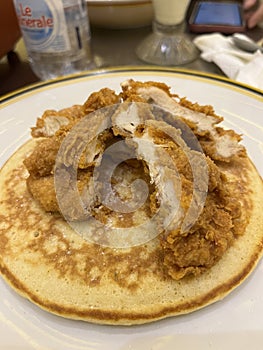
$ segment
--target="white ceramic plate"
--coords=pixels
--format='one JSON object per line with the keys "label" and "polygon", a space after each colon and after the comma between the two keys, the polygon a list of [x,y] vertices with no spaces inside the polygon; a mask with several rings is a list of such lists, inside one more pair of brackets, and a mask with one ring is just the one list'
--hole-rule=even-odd
{"label": "white ceramic plate", "polygon": [[[26,350],[36,349],[75,350],[103,349],[108,350],[173,350],[178,349],[211,350],[241,350],[246,349],[261,350],[263,342],[263,261],[261,261],[252,275],[239,287],[223,300],[203,309],[187,315],[168,319],[147,325],[129,327],[109,326],[100,326],[78,321],[72,321],[49,314],[18,295],[0,279],[0,348]],[[109,87],[118,91],[121,81],[131,78],[143,81],[152,80],[166,82],[177,93],[201,104],[212,104],[217,113],[225,117],[224,125],[244,135],[243,142],[262,177],[263,173],[262,155],[263,151],[263,104],[262,93],[247,86],[243,86],[226,79],[189,71],[155,68],[121,68],[102,72],[89,72],[63,79],[31,86],[2,98],[0,112],[0,167],[24,141],[30,137],[30,128],[45,109],[60,109],[78,103],[83,103],[90,93],[104,87]]]}

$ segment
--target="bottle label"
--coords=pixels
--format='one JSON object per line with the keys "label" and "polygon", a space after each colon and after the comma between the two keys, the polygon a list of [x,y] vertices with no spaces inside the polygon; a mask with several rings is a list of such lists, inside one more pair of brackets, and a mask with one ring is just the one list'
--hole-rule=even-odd
{"label": "bottle label", "polygon": [[63,7],[63,2],[60,0],[14,0],[14,3],[18,19],[25,43],[26,47],[31,51],[38,52],[62,52],[69,51],[71,48],[70,38],[69,37],[65,15]]}

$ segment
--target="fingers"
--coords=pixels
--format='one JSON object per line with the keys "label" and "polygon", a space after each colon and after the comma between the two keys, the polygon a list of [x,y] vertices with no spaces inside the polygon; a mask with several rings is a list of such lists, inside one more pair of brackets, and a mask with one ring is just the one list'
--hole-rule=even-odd
{"label": "fingers", "polygon": [[259,8],[248,18],[247,23],[248,28],[252,28],[256,26],[259,22],[263,20],[263,4],[261,4]]}
{"label": "fingers", "polygon": [[255,5],[256,5],[257,1],[258,0],[244,0],[243,2],[243,6],[244,10],[248,10],[249,9]]}

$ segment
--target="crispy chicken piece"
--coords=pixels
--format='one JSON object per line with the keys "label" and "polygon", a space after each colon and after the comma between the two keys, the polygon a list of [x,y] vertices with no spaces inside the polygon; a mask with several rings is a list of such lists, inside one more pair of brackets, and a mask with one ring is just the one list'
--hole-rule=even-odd
{"label": "crispy chicken piece", "polygon": [[36,201],[38,201],[45,211],[50,212],[59,212],[59,207],[57,202],[54,184],[54,176],[50,175],[41,177],[35,177],[31,175],[27,178],[27,186],[30,192]]}
{"label": "crispy chicken piece", "polygon": [[244,147],[239,144],[241,137],[233,131],[228,131],[218,127],[216,125],[224,119],[216,114],[211,106],[200,106],[199,104],[190,102],[185,99],[175,98],[177,96],[171,94],[169,88],[165,84],[149,82],[144,83],[128,80],[122,84],[123,93],[122,95],[124,100],[129,99],[133,100],[139,98],[146,103],[155,104],[161,108],[170,112],[173,117],[165,121],[173,125],[173,120],[180,119],[193,130],[194,134],[199,138],[206,153],[211,159],[225,162],[229,162],[230,160],[238,155],[245,155],[246,153]]}
{"label": "crispy chicken piece", "polygon": [[113,90],[106,88],[104,88],[97,92],[92,93],[84,104],[83,108],[86,114],[90,113],[101,108],[119,103],[121,102],[119,95],[116,94]]}
{"label": "crispy chicken piece", "polygon": [[55,110],[49,110],[45,111],[41,117],[37,119],[36,126],[31,129],[31,133],[33,137],[49,137],[54,135],[62,126],[67,131],[71,129],[73,125],[86,115],[98,109],[108,106],[116,104],[120,102],[120,98],[114,91],[107,88],[104,88],[97,92],[92,93],[87,100],[83,105],[77,105],[57,111]]}
{"label": "crispy chicken piece", "polygon": [[[119,96],[112,90],[106,88],[92,94],[83,105],[77,105],[57,111],[53,110],[48,110],[43,113],[42,117],[37,119],[36,126],[32,128],[32,136],[36,138],[40,138],[33,152],[25,159],[24,163],[30,174],[27,183],[29,189],[33,196],[42,206],[46,211],[53,212],[59,212],[59,207],[57,201],[54,185],[54,170],[56,159],[61,143],[73,126],[88,114],[98,109],[118,103],[120,100]],[[97,160],[101,155],[108,143],[110,143],[113,136],[112,132],[106,131],[94,139],[91,145],[87,146],[80,158],[78,167],[83,170],[78,172],[78,188],[81,192],[84,186],[89,180],[91,170]],[[69,216],[75,217],[79,214],[72,212]],[[72,203],[68,197],[68,204]]]}
{"label": "crispy chicken piece", "polygon": [[[28,188],[32,195],[41,205],[45,211],[50,212],[60,212],[60,208],[57,200],[57,196],[54,183],[54,176],[50,175],[37,177],[30,175],[27,179],[27,184]],[[68,209],[64,207],[64,210],[66,210],[69,218],[76,219],[79,214],[75,210],[73,204],[76,199],[68,189],[72,186],[73,180],[68,177],[65,177],[63,185],[65,189],[64,193],[65,197],[64,204],[67,205]],[[92,175],[92,169],[87,169],[78,172],[77,177],[77,182],[78,194],[76,195],[81,195],[88,184]]]}
{"label": "crispy chicken piece", "polygon": [[41,177],[53,174],[53,171],[57,154],[60,146],[60,143],[58,139],[54,137],[40,139],[35,147],[34,151],[23,161],[26,167],[29,172],[34,178]]}
{"label": "crispy chicken piece", "polygon": [[[24,162],[28,170],[34,177],[39,176],[43,176],[52,174],[54,167],[57,154],[62,141],[75,124],[90,113],[100,108],[115,104],[119,102],[119,96],[112,90],[106,88],[92,94],[83,105],[77,105],[57,111],[53,110],[48,110],[43,113],[42,117],[37,119],[36,126],[32,128],[32,136],[36,138],[42,138],[30,156]],[[92,165],[94,154],[91,158],[87,153],[92,152],[96,149],[97,158],[103,152],[105,142],[113,137],[110,132],[106,132],[94,140],[92,150],[88,146],[81,157],[79,167],[83,169]]]}
{"label": "crispy chicken piece", "polygon": [[45,111],[41,117],[37,119],[36,126],[31,129],[31,133],[33,137],[49,137],[54,136],[56,132],[60,129],[61,126],[72,125],[84,117],[85,113],[83,106],[79,105],[74,105],[74,106],[57,111],[53,110],[49,110]]}
{"label": "crispy chicken piece", "polygon": [[212,200],[211,196],[208,196],[205,208],[202,213],[200,218],[191,232],[184,236],[178,234],[174,232],[169,233],[166,239],[162,243],[164,251],[164,264],[170,276],[177,280],[189,275],[199,275],[206,270],[213,266],[223,255],[232,243],[234,239],[234,235],[232,229],[233,224],[231,214],[222,208],[218,208],[215,201]]}
{"label": "crispy chicken piece", "polygon": [[[163,248],[164,256],[164,265],[169,275],[173,278],[177,280],[189,275],[198,275],[212,266],[220,259],[232,243],[237,232],[234,229],[234,220],[240,218],[240,205],[237,200],[234,204],[230,196],[224,188],[225,180],[220,171],[212,161],[208,161],[209,171],[209,188],[204,208],[198,219],[188,232],[179,232],[181,230],[171,231],[161,239],[161,244]],[[233,203],[230,209],[229,203]]]}
{"label": "crispy chicken piece", "polygon": [[140,95],[138,92],[141,88],[146,89],[148,89],[154,87],[163,91],[170,97],[175,97],[179,95],[177,95],[171,94],[170,89],[165,83],[156,82],[152,81],[143,82],[135,81],[131,79],[121,84],[122,90],[121,96],[125,102],[127,100],[132,101],[134,97],[135,99],[139,97],[145,101],[143,102],[147,102],[147,101],[144,96]]}

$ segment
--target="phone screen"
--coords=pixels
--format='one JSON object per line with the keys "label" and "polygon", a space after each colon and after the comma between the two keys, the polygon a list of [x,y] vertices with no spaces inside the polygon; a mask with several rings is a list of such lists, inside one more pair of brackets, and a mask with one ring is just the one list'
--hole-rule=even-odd
{"label": "phone screen", "polygon": [[235,3],[201,2],[198,7],[193,23],[200,25],[221,25],[242,26],[242,21],[239,5]]}

